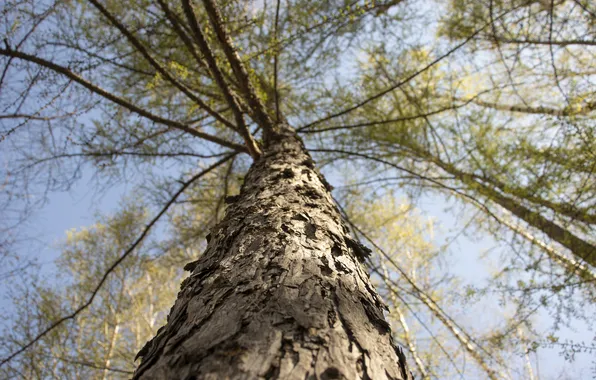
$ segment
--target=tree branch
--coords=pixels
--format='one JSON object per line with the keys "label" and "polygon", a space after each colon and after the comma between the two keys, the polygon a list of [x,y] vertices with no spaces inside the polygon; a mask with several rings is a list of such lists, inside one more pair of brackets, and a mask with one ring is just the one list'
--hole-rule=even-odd
{"label": "tree branch", "polygon": [[182,84],[180,83],[167,72],[149,53],[140,41],[103,6],[96,0],[87,0],[90,2],[109,20],[111,24],[121,31],[130,42],[145,59],[166,79],[206,111],[225,125],[234,129],[234,125],[228,121],[221,115],[210,107],[203,101]]}
{"label": "tree branch", "polygon": [[549,46],[554,45],[563,47],[572,45],[587,46],[596,46],[596,41],[582,40],[577,39],[565,40],[555,40],[551,41],[547,40],[527,39],[523,39],[507,38],[496,36],[490,36],[489,41],[497,41],[502,43],[511,44],[522,44],[541,45],[545,45]]}
{"label": "tree branch", "polygon": [[207,62],[207,64],[216,82],[222,91],[234,114],[238,128],[237,130],[243,137],[250,155],[254,158],[260,156],[261,152],[249,131],[241,111],[239,103],[234,94],[226,82],[214,56],[195,16],[192,6],[188,0],[183,0],[182,3],[184,12],[192,30],[196,41]]}
{"label": "tree branch", "polygon": [[515,112],[531,114],[539,114],[564,117],[567,116],[582,115],[586,115],[595,110],[596,108],[596,101],[589,102],[579,109],[574,110],[573,107],[566,107],[562,109],[557,109],[539,106],[537,107],[531,107],[511,105],[501,104],[479,100],[473,100],[472,103],[485,107],[497,110],[511,112]]}
{"label": "tree branch", "polygon": [[205,140],[233,149],[239,152],[246,152],[247,150],[245,146],[230,142],[224,139],[195,130],[182,123],[168,119],[163,118],[141,108],[89,82],[83,78],[64,67],[39,57],[16,51],[4,49],[0,48],[0,55],[17,58],[37,64],[57,72],[78,83],[89,90],[139,115],[158,123],[173,127]]}
{"label": "tree branch", "polygon": [[[465,40],[455,46],[441,56],[437,58],[421,69],[412,74],[382,91],[358,103],[339,112],[327,116],[301,127],[301,129],[307,129],[313,126],[338,117],[343,116],[354,111],[371,102],[378,99],[400,87],[426,71],[461,48],[478,35],[487,27],[492,23],[488,22],[468,36]],[[496,18],[501,18],[513,10],[509,10]]]}
{"label": "tree branch", "polygon": [[196,50],[190,38],[185,31],[182,26],[176,14],[172,11],[164,0],[156,0],[162,9],[173,28],[185,45],[197,63],[202,67],[207,70],[209,70],[205,62],[201,59]]}
{"label": "tree branch", "polygon": [[182,184],[178,191],[174,194],[155,217],[148,223],[140,235],[128,249],[108,268],[97,285],[96,285],[87,301],[69,315],[63,317],[56,321],[19,349],[0,361],[0,366],[5,364],[32,346],[50,332],[65,322],[74,318],[91,305],[97,294],[109,276],[118,266],[123,260],[127,258],[130,254],[143,240],[152,228],[166,212],[169,208],[186,189],[194,182],[218,167],[235,156],[238,153],[233,153],[218,161],[194,176]]}
{"label": "tree branch", "polygon": [[119,373],[129,374],[133,374],[135,372],[122,369],[107,366],[103,366],[90,361],[76,360],[76,359],[58,356],[46,355],[42,355],[49,358],[56,359],[68,363],[87,367],[95,369]]}
{"label": "tree branch", "polygon": [[[270,117],[267,113],[261,99],[258,97],[247,71],[242,61],[238,55],[232,41],[228,35],[220,12],[218,7],[213,0],[203,0],[207,13],[221,45],[237,79],[239,86],[252,110],[256,122],[261,125],[266,135],[273,131],[274,124]],[[189,0],[183,0],[183,4],[187,4]]]}
{"label": "tree branch", "polygon": [[[278,81],[278,59],[279,51],[277,48],[274,52],[274,89],[275,101],[276,121],[279,122],[280,120],[279,102]],[[279,19],[280,5],[281,1],[277,0],[274,27],[274,42],[277,42],[278,34],[278,27]]]}
{"label": "tree branch", "polygon": [[[531,210],[519,202],[511,198],[504,196],[467,173],[461,171],[454,166],[444,162],[429,154],[425,157],[446,172],[455,176],[460,181],[490,200],[504,208],[531,226],[540,230],[552,239],[568,249],[575,255],[591,265],[596,267],[596,246],[592,243],[579,237],[567,229],[562,227],[558,224],[546,218],[538,212]],[[497,222],[499,219],[493,215]]]}
{"label": "tree branch", "polygon": [[419,75],[425,72],[438,63],[462,47],[470,41],[486,27],[486,24],[484,27],[476,31],[461,43],[451,49],[440,57],[434,60],[426,66],[393,85],[378,93],[356,104],[341,111],[324,117],[300,128],[301,129],[307,129],[324,122],[350,113],[373,101],[378,99],[402,86]]}

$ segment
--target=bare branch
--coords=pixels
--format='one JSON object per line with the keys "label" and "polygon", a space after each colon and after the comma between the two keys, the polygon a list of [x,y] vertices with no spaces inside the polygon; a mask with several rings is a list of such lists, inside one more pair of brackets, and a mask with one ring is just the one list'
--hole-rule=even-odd
{"label": "bare branch", "polygon": [[490,36],[488,39],[491,41],[497,41],[501,43],[512,44],[519,44],[540,45],[544,45],[549,46],[554,45],[563,47],[575,45],[584,46],[596,46],[596,41],[574,39],[566,40],[554,40],[550,41],[548,40],[526,39],[517,39],[507,38],[495,36]]}
{"label": "bare branch", "polygon": [[78,360],[73,358],[63,357],[61,356],[43,355],[49,358],[56,359],[68,363],[87,367],[95,369],[113,372],[120,373],[128,374],[132,374],[135,372],[112,367],[108,367],[97,364],[91,361],[83,360]]}

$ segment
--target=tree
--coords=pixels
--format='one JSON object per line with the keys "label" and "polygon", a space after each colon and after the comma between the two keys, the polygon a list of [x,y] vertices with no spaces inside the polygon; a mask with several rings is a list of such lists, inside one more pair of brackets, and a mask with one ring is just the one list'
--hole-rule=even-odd
{"label": "tree", "polygon": [[[143,345],[147,336],[154,333],[158,314],[166,306],[162,303],[167,299],[175,297],[178,286],[168,280],[180,277],[182,270],[158,260],[153,261],[142,255],[131,255],[118,267],[97,294],[93,304],[78,316],[76,323],[63,324],[38,343],[35,350],[28,350],[20,359],[21,365],[4,369],[3,378],[111,378],[113,374],[130,376],[133,372],[130,368],[130,360]],[[22,339],[27,339],[49,320],[58,319],[72,308],[77,308],[83,298],[93,291],[98,277],[111,265],[130,238],[138,233],[147,217],[143,209],[129,204],[122,212],[109,218],[101,217],[99,222],[89,228],[69,232],[63,255],[57,265],[62,275],[58,284],[52,284],[37,278],[25,285],[28,291],[19,293],[22,307],[17,308],[17,313],[23,321],[11,334],[10,339],[22,344]],[[75,279],[68,279],[71,273],[75,274]],[[23,365],[23,363],[36,363],[36,365]],[[158,288],[156,284],[165,284]]]}
{"label": "tree", "polygon": [[[481,210],[470,222],[500,239],[522,238],[523,255],[534,261],[536,248],[555,266],[546,274],[541,256],[529,267],[552,288],[582,289],[593,303],[594,263],[593,89],[589,40],[576,38],[593,30],[593,10],[581,1],[544,2],[536,1],[440,4],[442,20],[412,3],[405,1],[300,1],[275,2],[130,0],[126,1],[10,1],[3,5],[2,96],[3,145],[16,158],[9,163],[3,195],[6,207],[20,203],[25,213],[44,202],[31,196],[40,189],[47,192],[72,186],[89,162],[96,170],[98,183],[106,187],[137,176],[138,188],[159,210],[127,245],[111,244],[117,251],[84,298],[34,332],[2,361],[3,365],[73,318],[81,318],[143,242],[158,221],[188,203],[204,204],[197,224],[171,218],[177,235],[154,250],[160,254],[195,245],[203,235],[209,242],[200,257],[185,267],[190,271],[165,326],[138,354],[143,359],[135,374],[136,378],[235,376],[242,377],[409,378],[403,352],[395,348],[380,298],[361,264],[379,276],[403,331],[409,331],[398,301],[404,285],[490,378],[500,378],[506,361],[498,354],[512,328],[525,338],[513,316],[502,330],[480,340],[464,329],[440,306],[440,300],[344,215],[331,197],[331,187],[317,168],[310,154],[317,154],[321,164],[343,161],[355,168],[361,159],[371,181],[406,186],[412,199],[429,192],[456,199],[464,210]],[[425,378],[434,370],[418,356],[413,338],[403,337],[419,372]],[[535,87],[560,92],[555,101],[538,97]],[[552,74],[542,69],[541,53],[548,55]],[[369,241],[380,260],[358,241],[358,236]],[[421,21],[436,28],[417,36]],[[522,271],[515,261],[504,272]],[[401,288],[390,278],[400,272]],[[529,301],[519,304],[519,314],[527,309]],[[519,25],[516,36],[506,25]],[[518,282],[525,293],[535,289]],[[539,40],[548,29],[548,41]],[[434,46],[421,46],[429,38]],[[515,104],[501,101],[513,97]]]}

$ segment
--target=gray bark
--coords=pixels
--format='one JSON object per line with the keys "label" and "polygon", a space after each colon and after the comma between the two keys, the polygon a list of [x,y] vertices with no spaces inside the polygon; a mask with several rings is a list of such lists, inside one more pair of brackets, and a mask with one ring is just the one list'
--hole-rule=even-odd
{"label": "gray bark", "polygon": [[384,305],[358,260],[370,251],[350,238],[330,195],[327,183],[314,167],[314,163],[293,131],[284,127],[269,139],[261,157],[253,163],[239,195],[231,199],[224,220],[211,231],[207,249],[199,260],[186,266],[192,273],[183,283],[177,300],[170,312],[167,323],[139,354],[143,359],[133,379],[411,379],[403,352],[393,343],[389,326],[383,315]]}

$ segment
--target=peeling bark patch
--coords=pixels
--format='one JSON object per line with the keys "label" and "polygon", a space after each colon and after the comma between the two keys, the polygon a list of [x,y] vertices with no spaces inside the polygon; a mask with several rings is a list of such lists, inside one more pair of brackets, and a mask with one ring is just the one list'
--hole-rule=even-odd
{"label": "peeling bark patch", "polygon": [[345,274],[351,274],[352,272],[348,267],[339,261],[336,260],[335,262],[335,266],[338,272]]}
{"label": "peeling bark patch", "polygon": [[386,334],[390,332],[390,325],[386,321],[383,314],[379,310],[379,308],[370,303],[366,298],[362,297],[360,299],[364,307],[365,312],[373,324],[378,330],[380,334]]}
{"label": "peeling bark patch", "polygon": [[307,237],[308,238],[313,240],[316,239],[316,231],[317,229],[315,225],[311,223],[306,223],[305,228],[305,233]]}
{"label": "peeling bark patch", "polygon": [[333,270],[326,266],[322,265],[321,267],[320,265],[321,273],[325,276],[331,277],[333,273]]}
{"label": "peeling bark patch", "polygon": [[343,253],[343,252],[340,245],[336,242],[335,241],[331,250],[332,255],[335,257],[341,256]]}
{"label": "peeling bark patch", "polygon": [[363,354],[358,360],[359,369],[362,371],[362,379],[365,380],[372,380],[368,374],[367,370],[365,354]]}
{"label": "peeling bark patch", "polygon": [[292,169],[290,168],[286,168],[282,173],[284,178],[289,179],[294,177],[294,173]]}
{"label": "peeling bark patch", "polygon": [[305,166],[310,169],[314,169],[315,167],[315,163],[312,158],[308,157],[299,164]]}
{"label": "peeling bark patch", "polygon": [[328,311],[328,322],[330,327],[334,327],[335,324],[337,320],[337,314],[334,309],[332,309]]}
{"label": "peeling bark patch", "polygon": [[314,200],[322,198],[322,197],[316,190],[309,188],[306,189],[306,190],[301,193],[304,195],[304,196]]}
{"label": "peeling bark patch", "polygon": [[353,252],[357,259],[361,262],[365,262],[366,258],[370,257],[372,250],[353,239],[349,237],[345,237],[345,241],[347,246],[352,249]]}
{"label": "peeling bark patch", "polygon": [[239,195],[233,195],[231,196],[226,196],[224,199],[224,203],[227,204],[232,204],[238,201],[240,197]]}
{"label": "peeling bark patch", "polygon": [[343,377],[339,369],[334,367],[330,367],[325,370],[321,375],[321,380],[329,380],[342,379]]}
{"label": "peeling bark patch", "polygon": [[191,279],[189,278],[191,277],[189,277],[185,278],[181,283],[180,288],[181,291],[187,286]]}
{"label": "peeling bark patch", "polygon": [[291,218],[294,220],[305,221],[305,222],[309,221],[309,219],[306,215],[302,213],[298,213]]}
{"label": "peeling bark patch", "polygon": [[257,236],[250,244],[246,249],[247,252],[254,252],[258,250],[263,244],[263,237],[259,236]]}
{"label": "peeling bark patch", "polygon": [[345,223],[341,223],[341,224],[344,234],[349,235],[351,232],[349,228]]}
{"label": "peeling bark patch", "polygon": [[[330,266],[330,264],[327,258],[328,257],[323,256],[321,259],[322,265],[319,265],[321,272],[324,276],[332,276],[334,272],[334,271]],[[323,288],[321,293],[323,297],[327,297],[327,292]]]}
{"label": "peeling bark patch", "polygon": [[[293,345],[294,339],[284,339],[282,343],[282,358],[289,357],[294,367],[298,364],[299,360],[299,353],[294,350]],[[298,337],[295,341],[299,341],[302,340]]]}
{"label": "peeling bark patch", "polygon": [[265,379],[277,379],[279,375],[279,371],[280,371],[279,367],[275,365],[271,365],[271,366],[264,376]]}
{"label": "peeling bark patch", "polygon": [[412,373],[409,371],[406,360],[406,357],[403,351],[400,347],[394,346],[395,348],[396,353],[399,359],[399,364],[401,372],[402,378],[405,379],[412,379],[413,377]]}
{"label": "peeling bark patch", "polygon": [[190,271],[190,272],[194,271],[194,270],[198,265],[199,261],[197,260],[198,261],[193,261],[186,264],[183,268],[186,271]]}

